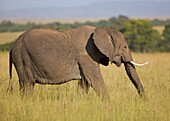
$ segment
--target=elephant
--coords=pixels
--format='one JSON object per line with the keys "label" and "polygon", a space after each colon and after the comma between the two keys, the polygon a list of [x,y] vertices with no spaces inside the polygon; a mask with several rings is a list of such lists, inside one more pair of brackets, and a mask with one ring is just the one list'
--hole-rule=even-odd
{"label": "elephant", "polygon": [[126,40],[123,34],[119,31],[112,28],[100,27],[86,26],[81,27],[69,30],[63,31],[54,30],[46,27],[40,27],[29,30],[20,35],[11,49],[9,53],[9,68],[10,78],[9,85],[8,89],[12,89],[12,64],[13,64],[17,72],[19,79],[20,91],[25,94],[29,93],[29,95],[33,93],[35,83],[42,84],[46,84],[57,85],[62,84],[68,82],[72,80],[78,80],[78,85],[84,90],[88,93],[89,88],[92,87],[96,93],[102,100],[109,99],[109,95],[104,82],[100,69],[100,64],[107,66],[113,63],[119,67],[123,63],[127,74],[130,79],[141,97],[145,96],[145,92],[141,82],[137,74],[131,53]]}

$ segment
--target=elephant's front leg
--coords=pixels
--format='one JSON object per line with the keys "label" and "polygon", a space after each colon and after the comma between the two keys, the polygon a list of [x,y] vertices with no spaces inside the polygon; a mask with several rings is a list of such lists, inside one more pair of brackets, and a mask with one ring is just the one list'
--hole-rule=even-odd
{"label": "elephant's front leg", "polygon": [[102,77],[103,76],[99,76],[101,75],[100,71],[97,76],[98,77],[94,77],[93,73],[90,77],[89,75],[90,78],[88,79],[91,80],[92,84],[91,85],[94,90],[100,98],[104,101],[110,101],[110,98],[108,92],[104,83],[104,81]]}
{"label": "elephant's front leg", "polygon": [[83,95],[86,93],[86,95],[89,91],[90,85],[86,79],[84,78],[86,77],[82,77],[82,79],[78,80],[78,94]]}
{"label": "elephant's front leg", "polygon": [[109,95],[107,91],[106,87],[104,83],[104,81],[101,74],[99,64],[94,61],[89,57],[83,56],[85,57],[81,57],[80,61],[79,59],[80,68],[84,76],[87,81],[91,86],[97,94],[102,100],[110,100]]}

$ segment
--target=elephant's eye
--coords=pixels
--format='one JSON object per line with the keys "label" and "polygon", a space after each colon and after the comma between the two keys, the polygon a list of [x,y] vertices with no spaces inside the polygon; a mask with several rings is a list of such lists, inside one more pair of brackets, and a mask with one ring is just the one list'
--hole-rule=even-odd
{"label": "elephant's eye", "polygon": [[128,47],[125,45],[124,48],[125,49]]}

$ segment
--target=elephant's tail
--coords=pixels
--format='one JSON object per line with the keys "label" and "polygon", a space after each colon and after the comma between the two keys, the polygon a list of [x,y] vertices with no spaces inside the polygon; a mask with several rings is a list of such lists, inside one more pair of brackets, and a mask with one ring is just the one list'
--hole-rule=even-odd
{"label": "elephant's tail", "polygon": [[12,78],[12,55],[10,51],[9,56],[9,69],[10,81]]}
{"label": "elephant's tail", "polygon": [[9,81],[9,85],[7,91],[12,91],[13,90],[12,83],[12,51],[10,51],[9,56],[9,74],[10,78]]}

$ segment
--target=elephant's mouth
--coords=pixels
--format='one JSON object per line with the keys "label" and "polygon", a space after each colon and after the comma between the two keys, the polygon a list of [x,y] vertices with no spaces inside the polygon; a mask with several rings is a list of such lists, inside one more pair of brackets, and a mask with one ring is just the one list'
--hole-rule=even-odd
{"label": "elephant's mouth", "polygon": [[144,66],[148,64],[148,62],[143,63],[141,64],[135,62],[131,60],[127,61],[123,61],[123,57],[122,59],[122,63],[130,63],[135,66]]}
{"label": "elephant's mouth", "polygon": [[123,62],[123,60],[121,56],[116,56],[115,58],[114,56],[112,63],[113,63],[118,67],[120,67]]}
{"label": "elephant's mouth", "polygon": [[122,56],[117,56],[113,58],[112,63],[113,63],[118,67],[120,67],[122,63],[130,63],[136,66],[144,66],[148,64],[148,62],[143,63],[141,64],[134,62],[131,60],[127,60]]}

